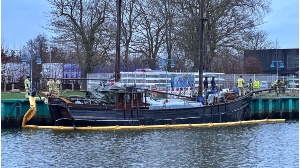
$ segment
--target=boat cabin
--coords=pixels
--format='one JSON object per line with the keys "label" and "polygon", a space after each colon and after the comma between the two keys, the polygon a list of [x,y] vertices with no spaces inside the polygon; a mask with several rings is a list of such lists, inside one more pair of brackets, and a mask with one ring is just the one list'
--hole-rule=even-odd
{"label": "boat cabin", "polygon": [[126,90],[120,90],[115,92],[116,104],[117,109],[131,110],[132,109],[147,109],[149,108],[149,104],[148,103],[144,103],[146,102],[146,98],[147,90],[135,87],[126,87]]}

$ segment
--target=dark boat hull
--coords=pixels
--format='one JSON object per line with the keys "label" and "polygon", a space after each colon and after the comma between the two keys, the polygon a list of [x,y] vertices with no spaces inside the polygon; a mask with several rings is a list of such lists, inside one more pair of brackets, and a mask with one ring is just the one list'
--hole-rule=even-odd
{"label": "dark boat hull", "polygon": [[135,108],[130,110],[116,109],[112,107],[81,105],[72,104],[70,105],[55,103],[48,104],[52,116],[54,125],[63,126],[113,126],[117,125],[122,126],[154,125],[163,125],[167,124],[171,125],[178,124],[190,124],[213,123],[230,122],[246,120],[249,118],[250,114],[251,95],[246,95],[230,102],[207,106],[191,108],[171,109],[160,109],[152,110],[140,108],[139,109]]}

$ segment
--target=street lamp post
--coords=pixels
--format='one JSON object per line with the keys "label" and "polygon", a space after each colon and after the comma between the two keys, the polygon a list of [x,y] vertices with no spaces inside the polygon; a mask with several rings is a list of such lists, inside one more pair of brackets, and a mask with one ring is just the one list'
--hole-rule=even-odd
{"label": "street lamp post", "polygon": [[159,63],[159,67],[161,68],[165,68],[166,74],[166,98],[168,98],[168,87],[167,83],[168,75],[168,64],[169,60],[171,62],[170,65],[172,69],[175,65],[174,60],[175,59],[170,58],[172,59],[166,59],[160,58]]}
{"label": "street lamp post", "polygon": [[48,47],[50,48],[50,69],[49,67],[50,71],[50,75],[49,73],[50,77],[53,77],[51,76],[52,70],[52,47]]}
{"label": "street lamp post", "polygon": [[275,67],[274,63],[276,63],[276,69],[277,77],[277,81],[278,79],[278,63],[280,63],[279,67],[282,68],[284,68],[284,65],[282,61],[272,61],[271,65],[269,66],[272,68],[274,68]]}
{"label": "street lamp post", "polygon": [[[32,79],[33,81],[32,76],[32,67],[33,61],[32,61],[34,56],[36,55],[32,54],[30,56],[30,96],[32,96]],[[26,64],[27,60],[26,54],[25,56],[24,54],[22,60],[23,64]],[[38,57],[36,61],[37,64],[41,64],[42,62],[42,61],[39,55],[38,56]]]}

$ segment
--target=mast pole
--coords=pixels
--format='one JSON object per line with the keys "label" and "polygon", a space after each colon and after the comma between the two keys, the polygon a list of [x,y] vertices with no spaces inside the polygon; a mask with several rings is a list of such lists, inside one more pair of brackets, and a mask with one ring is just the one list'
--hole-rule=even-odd
{"label": "mast pole", "polygon": [[205,5],[205,0],[201,0],[200,13],[200,32],[199,53],[199,58],[200,56],[199,63],[199,81],[198,92],[198,96],[202,96],[203,94],[203,85],[202,87],[203,79],[203,66],[204,50],[204,25],[205,17],[204,19]]}
{"label": "mast pole", "polygon": [[120,80],[120,46],[121,30],[121,6],[122,0],[117,0],[117,5],[116,3],[117,9],[117,26],[116,43],[116,50],[115,67],[115,82],[119,82]]}

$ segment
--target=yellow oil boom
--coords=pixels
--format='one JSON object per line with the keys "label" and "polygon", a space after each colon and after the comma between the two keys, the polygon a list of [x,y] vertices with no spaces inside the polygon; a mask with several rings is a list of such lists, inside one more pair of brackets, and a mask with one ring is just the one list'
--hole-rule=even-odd
{"label": "yellow oil boom", "polygon": [[36,98],[35,97],[29,96],[30,107],[29,109],[25,114],[23,118],[22,125],[22,127],[25,127],[26,126],[26,122],[27,122],[35,115],[37,110],[36,109],[36,100],[35,102]]}
{"label": "yellow oil boom", "polygon": [[276,122],[285,122],[285,119],[264,119],[262,120],[258,120],[240,121],[234,122],[214,123],[192,124],[188,124],[168,125],[169,124],[163,125],[150,125],[130,126],[118,126],[120,125],[112,126],[96,126],[76,127],[77,128],[70,126],[46,126],[30,125],[26,125],[26,128],[39,129],[44,129],[63,130],[134,130],[153,129],[157,129],[186,128],[208,127],[219,126],[230,126],[234,125],[251,124],[267,123]]}

